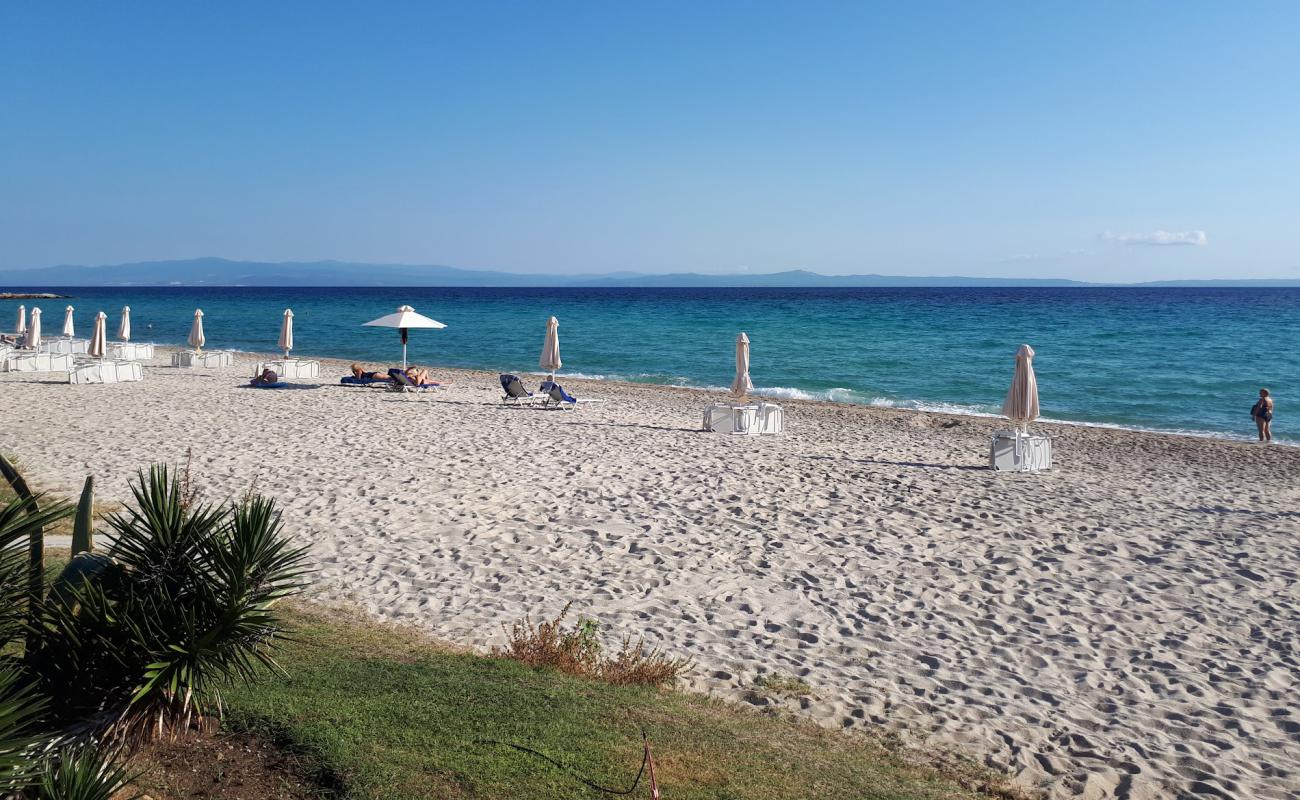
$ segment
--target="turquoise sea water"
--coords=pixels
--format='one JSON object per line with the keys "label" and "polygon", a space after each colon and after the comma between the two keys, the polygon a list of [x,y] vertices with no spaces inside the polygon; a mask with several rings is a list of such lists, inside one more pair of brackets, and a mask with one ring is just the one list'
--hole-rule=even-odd
{"label": "turquoise sea water", "polygon": [[[294,308],[296,354],[346,357],[382,367],[401,358],[397,332],[359,326],[406,303],[449,326],[445,330],[411,332],[412,363],[535,373],[547,316],[559,317],[564,374],[701,387],[725,388],[734,374],[734,334],[743,330],[751,337],[751,373],[759,394],[973,413],[996,413],[1010,380],[1018,344],[1033,345],[1044,418],[1236,437],[1254,436],[1249,410],[1260,386],[1269,386],[1276,398],[1275,437],[1300,441],[1288,407],[1300,388],[1300,354],[1291,344],[1300,328],[1300,289],[1130,289],[1124,288],[918,289],[592,289],[188,288],[63,288],[71,301],[40,301],[47,335],[60,329],[65,304],[75,305],[79,335],[87,335],[95,311],[108,311],[112,335],[121,306],[131,305],[135,340],[183,344],[196,306],[204,309],[208,347],[273,352],[283,308]],[[12,330],[18,301],[0,301],[0,330]]]}

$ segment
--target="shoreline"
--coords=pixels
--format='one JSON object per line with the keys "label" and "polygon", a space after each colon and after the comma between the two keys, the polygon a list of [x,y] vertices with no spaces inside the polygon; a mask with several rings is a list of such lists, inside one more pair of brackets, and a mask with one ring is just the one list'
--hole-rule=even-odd
{"label": "shoreline", "polygon": [[[783,391],[787,387],[757,387],[751,396],[778,404],[791,403],[835,407],[865,408],[882,411],[999,421],[1009,425],[1004,417],[997,413],[934,407],[912,407],[879,403],[846,401],[813,397],[789,397],[770,394],[775,391]],[[1114,423],[1059,419],[1041,417],[1032,424],[1107,430],[1137,434],[1179,437],[1241,445],[1259,445],[1258,441],[1247,432],[1239,435],[1208,431],[1171,430]],[[556,373],[558,379],[589,385],[608,385],[614,387],[651,387],[700,393],[709,397],[731,396],[728,388],[633,381],[601,375],[597,376],[576,372],[567,374],[563,369]],[[303,354],[290,357],[342,366],[342,370],[332,383],[347,373],[348,365],[358,360],[329,355]],[[432,371],[480,375],[500,373],[483,368],[450,366],[418,362]],[[269,352],[228,348],[208,348],[225,350],[235,355],[262,361],[281,359],[281,355]],[[188,348],[171,344],[155,344],[158,352],[168,354]],[[1300,440],[1274,440],[1270,446],[1300,448]],[[548,374],[535,368],[513,373],[522,376],[541,378]],[[323,377],[318,379],[328,386],[331,382]]]}
{"label": "shoreline", "polygon": [[[141,383],[78,387],[30,374],[0,374],[11,417],[2,441],[43,488],[71,495],[91,473],[103,502],[128,499],[127,481],[151,462],[182,464],[192,451],[196,481],[207,499],[238,497],[251,487],[278,499],[286,531],[309,546],[320,576],[315,595],[482,650],[501,642],[501,625],[554,614],[572,600],[574,616],[598,619],[608,638],[628,634],[698,664],[682,687],[807,717],[828,727],[884,729],[920,745],[961,753],[1052,797],[1152,797],[1187,792],[1194,782],[1270,800],[1300,767],[1290,720],[1275,715],[1300,686],[1300,657],[1292,646],[1300,580],[1300,451],[1194,437],[1049,423],[1057,469],[1033,475],[988,470],[988,438],[1005,420],[810,400],[786,400],[786,434],[778,437],[731,437],[700,432],[700,413],[717,395],[705,389],[566,379],[572,393],[611,401],[572,412],[502,407],[496,372],[434,368],[450,388],[435,395],[404,395],[336,384],[350,360],[322,359],[320,387],[267,392],[244,387],[260,354],[238,353],[230,370],[186,370],[167,367],[163,346]],[[753,688],[766,679],[809,686],[802,697],[765,698]]]}

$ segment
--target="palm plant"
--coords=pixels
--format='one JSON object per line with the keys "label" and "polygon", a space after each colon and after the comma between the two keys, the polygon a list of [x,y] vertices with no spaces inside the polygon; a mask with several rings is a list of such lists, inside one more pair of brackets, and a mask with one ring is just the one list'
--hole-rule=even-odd
{"label": "palm plant", "polygon": [[[16,640],[19,634],[30,629],[30,614],[36,610],[43,597],[44,575],[33,586],[32,573],[38,567],[33,565],[31,540],[36,539],[43,551],[43,528],[70,515],[73,508],[62,502],[46,503],[44,508],[40,507],[41,496],[29,495],[17,497],[0,509],[0,648]],[[43,566],[43,559],[36,564]]]}
{"label": "palm plant", "polygon": [[48,685],[60,687],[64,714],[84,720],[88,711],[116,714],[123,733],[145,735],[187,725],[192,718],[220,708],[220,688],[232,681],[253,679],[259,667],[278,669],[271,652],[281,626],[272,608],[276,601],[303,588],[307,577],[305,548],[293,547],[281,529],[274,501],[255,495],[238,504],[218,506],[189,504],[178,480],[165,467],[156,466],[133,483],[134,505],[108,519],[115,536],[107,557],[89,565],[89,577],[61,582],[45,612],[48,635],[40,672]]}
{"label": "palm plant", "polygon": [[0,664],[0,798],[31,786],[39,772],[39,760],[33,756],[42,739],[35,731],[35,725],[46,704],[14,664]]}
{"label": "palm plant", "polygon": [[132,779],[127,769],[124,758],[120,753],[93,746],[82,746],[68,749],[46,763],[38,785],[38,800],[135,800],[143,796],[137,792],[130,795],[122,794]]}

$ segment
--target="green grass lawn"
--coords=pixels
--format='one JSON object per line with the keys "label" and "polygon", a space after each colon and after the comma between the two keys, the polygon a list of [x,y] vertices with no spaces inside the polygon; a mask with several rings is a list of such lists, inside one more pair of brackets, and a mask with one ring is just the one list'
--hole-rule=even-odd
{"label": "green grass lawn", "polygon": [[[226,692],[226,724],[287,742],[324,771],[343,780],[349,795],[359,798],[576,798],[604,796],[541,760],[508,748],[477,743],[484,738],[515,742],[545,753],[596,783],[612,788],[628,788],[642,760],[640,729],[648,731],[665,798],[965,798],[982,796],[929,769],[911,765],[872,739],[826,730],[794,719],[769,716],[695,694],[605,685],[504,660],[448,651],[416,634],[301,605],[289,611],[291,641],[279,657],[288,674]],[[644,785],[634,796],[650,797]]]}

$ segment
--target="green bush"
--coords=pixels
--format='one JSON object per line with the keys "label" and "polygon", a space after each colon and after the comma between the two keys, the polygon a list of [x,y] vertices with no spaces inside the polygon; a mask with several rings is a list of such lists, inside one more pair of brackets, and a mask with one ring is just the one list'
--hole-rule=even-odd
{"label": "green bush", "polygon": [[121,726],[139,734],[187,725],[191,719],[220,706],[219,690],[233,680],[254,680],[258,666],[276,667],[271,649],[281,626],[272,608],[276,601],[300,591],[306,581],[305,548],[293,548],[282,532],[274,501],[254,494],[243,502],[224,506],[192,505],[186,502],[179,481],[164,467],[156,466],[133,485],[134,505],[108,519],[115,536],[106,558],[79,553],[52,592],[45,614],[46,633],[38,667],[48,694],[60,697],[60,711],[69,723],[101,708],[122,711]]}
{"label": "green bush", "polygon": [[231,683],[254,680],[260,666],[276,668],[272,652],[282,627],[273,604],[301,590],[308,577],[305,548],[292,546],[282,531],[274,501],[256,494],[222,506],[197,506],[166,466],[156,466],[132,484],[135,504],[109,518],[115,540],[106,553],[93,552],[90,516],[92,481],[87,481],[76,531],[80,548],[49,586],[43,572],[43,527],[74,513],[67,503],[47,503],[30,492],[13,466],[0,457],[0,468],[18,496],[0,510],[0,794],[79,800],[111,796],[126,780],[117,750],[160,732],[185,728],[194,719],[220,709],[220,691]]}

